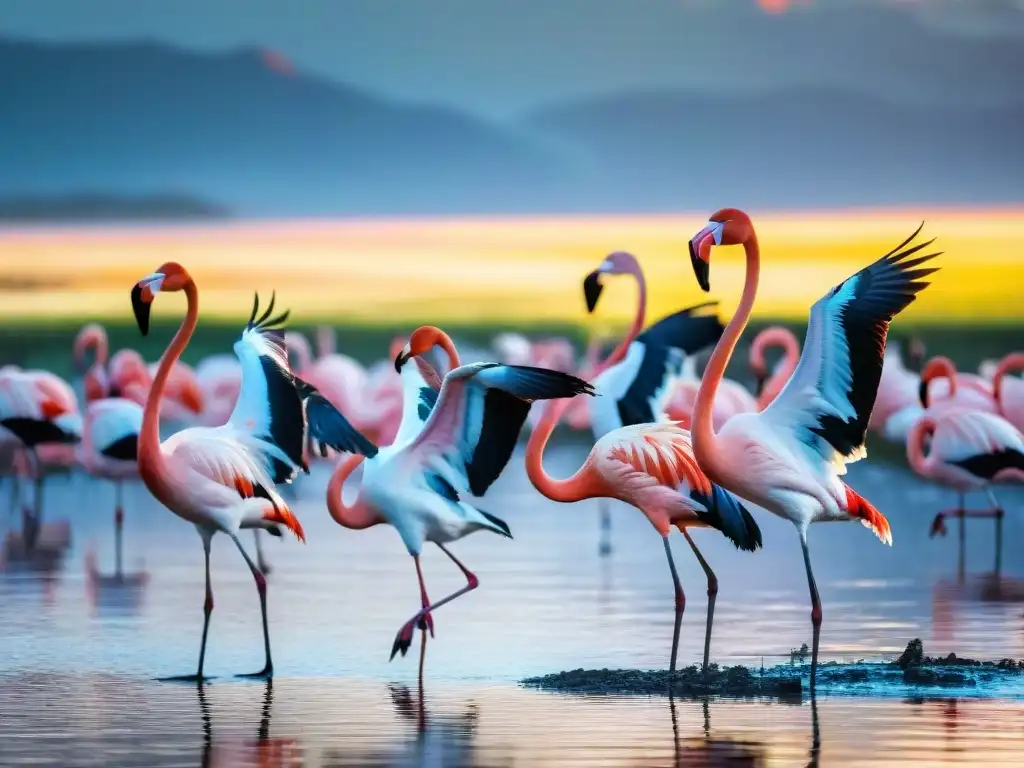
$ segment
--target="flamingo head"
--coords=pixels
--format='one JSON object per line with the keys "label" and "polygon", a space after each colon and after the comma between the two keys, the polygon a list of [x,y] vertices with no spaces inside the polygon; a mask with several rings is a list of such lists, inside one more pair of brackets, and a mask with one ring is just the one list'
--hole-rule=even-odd
{"label": "flamingo head", "polygon": [[713,245],[734,245],[746,243],[753,235],[753,227],[748,215],[737,209],[726,208],[715,212],[710,218],[706,226],[689,240],[689,252],[696,279],[702,290],[706,292],[710,291],[709,275],[710,271],[711,249]]}
{"label": "flamingo head", "polygon": [[588,312],[593,312],[596,307],[604,286],[601,281],[601,275],[622,275],[626,274],[636,276],[640,274],[639,264],[632,254],[622,251],[618,251],[610,254],[604,259],[597,269],[587,275],[583,283],[584,295]]}
{"label": "flamingo head", "polygon": [[192,280],[187,271],[179,264],[175,262],[168,262],[162,266],[155,272],[140,279],[133,289],[131,295],[134,314],[141,333],[147,336],[149,330],[151,305],[158,292],[171,292],[183,290]]}
{"label": "flamingo head", "polygon": [[410,335],[409,340],[401,349],[395,357],[395,372],[400,372],[405,363],[412,357],[424,354],[441,341],[444,336],[444,332],[434,326],[420,326]]}
{"label": "flamingo head", "polygon": [[937,356],[928,361],[921,373],[919,388],[919,397],[922,407],[929,408],[928,385],[931,380],[939,378],[948,378],[950,385],[950,395],[955,394],[955,383],[956,367],[948,357],[942,356]]}

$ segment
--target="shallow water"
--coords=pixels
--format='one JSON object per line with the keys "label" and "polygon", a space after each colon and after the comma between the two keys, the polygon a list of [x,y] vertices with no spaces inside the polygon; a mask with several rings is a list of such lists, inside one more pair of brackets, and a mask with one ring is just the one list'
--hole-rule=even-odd
{"label": "shallow water", "polygon": [[[984,759],[986,765],[1017,764],[1024,757],[1023,700],[817,697],[820,751],[812,753],[814,718],[809,700],[800,705],[747,701],[671,702],[664,698],[572,697],[521,689],[515,682],[526,676],[577,667],[657,667],[666,665],[672,630],[672,586],[659,539],[642,515],[622,504],[612,505],[612,554],[600,558],[597,502],[561,506],[536,495],[516,459],[488,496],[485,508],[510,523],[514,542],[481,532],[451,548],[481,578],[481,588],[435,613],[437,637],[428,644],[422,708],[417,683],[418,641],[408,656],[387,662],[394,634],[419,604],[414,567],[394,531],[384,527],[356,533],[336,527],[322,507],[327,466],[301,481],[294,507],[308,535],[308,544],[263,538],[270,564],[269,611],[277,677],[269,693],[264,683],[232,679],[263,664],[257,595],[249,572],[228,538],[215,538],[213,556],[214,608],[206,672],[216,677],[199,698],[194,686],[153,682],[153,677],[194,671],[202,618],[202,547],[193,529],[157,505],[140,485],[126,492],[126,566],[150,575],[144,590],[104,587],[86,576],[89,552],[107,572],[113,567],[112,489],[83,476],[53,479],[47,490],[47,521],[70,520],[73,544],[61,560],[29,565],[7,561],[0,579],[0,724],[0,765],[645,765],[789,765],[884,764],[893,760],[935,765]],[[927,653],[1024,658],[1023,493],[1006,488],[1002,578],[993,578],[993,523],[968,521],[964,583],[958,580],[956,523],[946,538],[928,539],[930,519],[954,497],[889,464],[862,462],[851,469],[850,483],[883,510],[893,526],[894,548],[887,548],[859,524],[817,525],[810,531],[812,557],[823,602],[822,659],[851,660],[897,655],[912,637],[922,637]],[[693,534],[720,579],[712,655],[719,663],[774,664],[810,638],[809,603],[797,536],[789,523],[758,513],[766,548],[757,554],[739,553],[712,531]],[[688,597],[679,658],[689,664],[703,652],[704,576],[681,536],[672,542]],[[428,549],[423,558],[428,587],[435,599],[463,585],[459,572],[438,550]],[[582,445],[556,447],[545,466],[553,474],[568,474],[583,457]]]}

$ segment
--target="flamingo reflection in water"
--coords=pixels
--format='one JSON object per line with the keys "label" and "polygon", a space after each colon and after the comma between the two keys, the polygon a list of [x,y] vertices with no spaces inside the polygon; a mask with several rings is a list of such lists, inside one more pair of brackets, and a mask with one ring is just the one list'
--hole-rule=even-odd
{"label": "flamingo reflection in water", "polygon": [[255,739],[227,739],[215,744],[212,720],[205,685],[200,683],[195,687],[203,722],[203,751],[200,765],[204,768],[239,768],[243,766],[258,766],[262,768],[298,768],[305,764],[301,747],[295,738],[271,738],[270,732],[273,698],[273,680],[265,679],[260,721]]}

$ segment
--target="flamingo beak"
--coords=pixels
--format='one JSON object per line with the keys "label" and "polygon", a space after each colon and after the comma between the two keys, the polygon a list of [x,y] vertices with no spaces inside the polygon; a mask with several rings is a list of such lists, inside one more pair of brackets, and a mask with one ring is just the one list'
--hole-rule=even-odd
{"label": "flamingo beak", "polygon": [[407,361],[412,356],[411,352],[410,345],[406,344],[398,354],[395,359],[394,363],[396,372],[401,373],[402,368]]}
{"label": "flamingo beak", "polygon": [[918,390],[920,402],[923,408],[927,409],[929,407],[928,402],[928,380],[922,379],[919,385],[919,390]]}
{"label": "flamingo beak", "polygon": [[709,279],[711,250],[712,245],[720,245],[722,241],[722,235],[724,228],[724,222],[709,222],[707,226],[698,232],[688,243],[689,251],[695,276],[700,287],[705,292],[711,291]]}
{"label": "flamingo beak", "polygon": [[149,335],[151,305],[155,296],[159,291],[165,276],[160,273],[154,273],[141,279],[132,289],[131,298],[134,315],[139,329],[143,336]]}
{"label": "flamingo beak", "polygon": [[583,283],[584,295],[588,313],[592,313],[595,309],[601,294],[603,290],[603,286],[600,280],[601,270],[596,270],[587,275]]}

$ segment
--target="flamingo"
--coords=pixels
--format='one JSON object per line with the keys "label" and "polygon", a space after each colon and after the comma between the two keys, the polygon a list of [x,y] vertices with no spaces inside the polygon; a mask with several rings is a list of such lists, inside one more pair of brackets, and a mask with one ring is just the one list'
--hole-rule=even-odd
{"label": "flamingo", "polygon": [[[367,462],[355,503],[346,507],[341,492],[346,479],[361,461],[357,456],[342,461],[332,475],[327,491],[327,508],[333,519],[345,528],[360,529],[387,522],[397,530],[414,562],[421,594],[422,608],[397,631],[390,657],[408,652],[416,626],[433,634],[432,612],[479,586],[479,578],[444,546],[481,529],[512,538],[506,522],[473,506],[461,494],[483,495],[508,463],[533,400],[570,397],[593,391],[589,384],[569,374],[531,367],[484,362],[454,368],[446,374],[431,408],[428,404],[432,396],[403,411],[403,426],[394,445],[379,452],[377,461]],[[467,580],[466,586],[431,604],[419,561],[424,542],[433,542],[458,567]],[[429,376],[432,369],[418,358],[442,339],[435,328],[418,329],[394,362],[403,375]],[[404,373],[411,358],[416,358],[415,370]],[[417,423],[426,410],[424,423]]]}
{"label": "flamingo", "polygon": [[185,292],[188,313],[162,357],[145,407],[138,448],[138,470],[149,491],[172,512],[196,526],[204,548],[206,590],[202,639],[196,676],[177,678],[202,682],[207,633],[213,604],[209,562],[212,537],[222,531],[234,542],[254,577],[260,600],[266,665],[254,676],[269,677],[273,672],[266,608],[266,580],[237,537],[240,528],[261,528],[279,536],[282,525],[304,542],[303,527],[274,487],[292,480],[300,468],[309,472],[301,457],[305,435],[338,449],[370,454],[376,451],[315,389],[290,373],[281,327],[288,313],[273,318],[274,296],[264,313],[257,318],[258,296],[254,301],[252,316],[233,348],[243,368],[241,392],[231,417],[223,427],[189,427],[161,443],[159,431],[160,405],[172,368],[188,344],[198,321],[198,287],[187,271],[179,264],[171,261],[138,281],[132,291],[132,305],[140,333],[148,335],[151,304],[159,292]]}
{"label": "flamingo", "polygon": [[[759,332],[755,337],[750,347],[749,356],[749,364],[756,377],[757,411],[764,410],[779,394],[797,367],[800,356],[800,344],[794,333],[784,326],[771,326]],[[764,357],[765,350],[775,346],[783,348],[783,356],[769,377]]]}
{"label": "flamingo", "polygon": [[929,360],[922,371],[919,384],[919,396],[920,404],[924,409],[937,408],[962,408],[992,413],[996,413],[998,409],[991,385],[975,374],[958,373],[952,360],[944,356],[937,356]]}
{"label": "flamingo", "polygon": [[621,500],[642,512],[661,535],[675,589],[675,621],[669,669],[674,672],[685,597],[674,562],[668,537],[673,524],[679,528],[706,574],[708,603],[703,665],[708,668],[715,601],[718,589],[717,577],[689,535],[689,527],[711,527],[720,531],[740,549],[753,551],[761,546],[761,533],[755,521],[735,497],[709,481],[693,458],[690,436],[687,430],[675,423],[642,423],[619,427],[598,438],[581,468],[570,478],[556,481],[543,470],[543,453],[552,432],[570,401],[549,404],[538,427],[531,433],[526,452],[526,466],[529,478],[538,491],[551,500],[567,503],[593,498],[608,498]]}
{"label": "flamingo", "polygon": [[35,487],[34,510],[23,508],[24,534],[24,548],[32,551],[40,536],[44,485],[48,466],[59,465],[70,466],[74,460],[74,444],[81,440],[82,422],[74,392],[66,382],[52,374],[41,371],[24,371],[8,366],[0,374],[0,442],[21,448],[23,452],[14,454],[14,471],[33,477]]}
{"label": "flamingo", "polygon": [[[594,313],[603,290],[602,276],[624,275],[633,277],[638,286],[638,302],[634,320],[627,334],[612,351],[591,373],[597,398],[586,401],[594,441],[621,427],[663,420],[668,396],[689,356],[715,343],[724,328],[717,316],[696,314],[715,303],[697,305],[667,316],[642,332],[646,315],[646,280],[637,259],[629,252],[610,253],[595,270],[588,274],[583,283],[587,312]],[[610,553],[610,518],[607,506],[601,498],[599,508],[603,539],[598,552],[604,556]]]}
{"label": "flamingo", "polygon": [[993,396],[999,413],[1019,430],[1024,431],[1024,380],[1017,377],[1007,376],[1010,372],[1024,370],[1024,353],[1016,352],[1008,355],[1001,360],[992,379]]}
{"label": "flamingo", "polygon": [[[995,573],[1000,572],[1003,510],[992,492],[991,484],[1005,482],[1024,482],[1024,437],[1014,425],[998,415],[953,407],[937,414],[927,413],[913,425],[907,441],[907,457],[911,467],[921,476],[955,489],[958,493],[958,508],[952,512],[939,512],[932,524],[932,535],[945,532],[944,517],[954,516],[960,519],[961,564],[964,538],[963,521],[965,517],[993,517],[996,521],[995,554]],[[989,510],[967,512],[964,507],[965,493],[971,490],[983,490],[993,507]]]}
{"label": "flamingo", "polygon": [[79,445],[79,461],[90,475],[112,481],[115,486],[115,579],[123,579],[122,566],[123,562],[122,549],[124,513],[123,506],[123,481],[138,476],[138,444],[144,411],[137,403],[123,398],[100,398],[87,403],[82,441]]}
{"label": "flamingo", "polygon": [[747,213],[730,207],[713,213],[708,224],[688,242],[695,278],[704,292],[710,291],[709,274],[713,246],[743,244],[746,256],[745,282],[740,305],[711,356],[698,394],[692,430],[694,454],[700,467],[713,482],[795,524],[799,535],[812,603],[813,645],[809,687],[815,686],[822,609],[811,565],[806,533],[810,522],[859,519],[889,546],[892,540],[889,523],[877,509],[841,480],[846,464],[864,457],[867,424],[875,400],[889,323],[927,284],[919,280],[936,270],[920,267],[936,254],[909,258],[933,241],[907,247],[924,225],[892,251],[832,289],[812,307],[800,362],[788,384],[773,402],[760,413],[739,414],[728,421],[716,435],[712,425],[712,404],[726,367],[752,311],[758,286],[760,255],[755,229]]}

